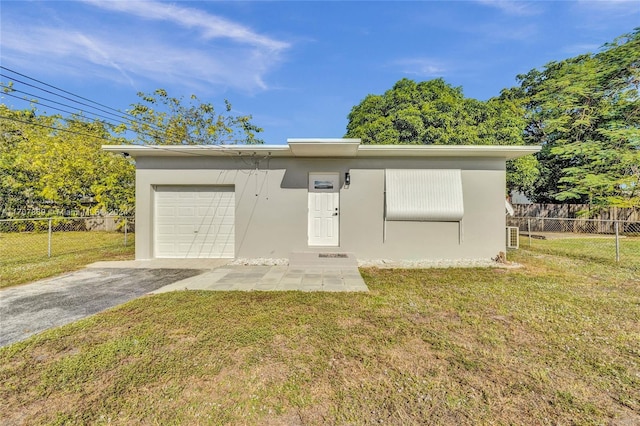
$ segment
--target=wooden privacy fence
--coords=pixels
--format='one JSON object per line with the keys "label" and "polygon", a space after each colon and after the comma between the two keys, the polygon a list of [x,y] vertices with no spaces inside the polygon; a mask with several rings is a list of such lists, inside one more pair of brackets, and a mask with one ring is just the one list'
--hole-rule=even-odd
{"label": "wooden privacy fence", "polygon": [[578,218],[604,220],[612,220],[632,222],[640,222],[640,209],[611,207],[604,209],[599,209],[596,214],[587,214],[584,212],[594,211],[593,207],[589,208],[589,205],[583,204],[514,204],[515,217],[546,218],[559,218],[574,219]]}

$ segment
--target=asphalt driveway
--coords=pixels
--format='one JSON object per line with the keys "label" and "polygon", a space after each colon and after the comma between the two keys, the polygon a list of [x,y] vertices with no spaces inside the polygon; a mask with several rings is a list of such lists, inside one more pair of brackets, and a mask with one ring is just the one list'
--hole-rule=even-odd
{"label": "asphalt driveway", "polygon": [[4,346],[27,338],[32,335],[50,328],[63,325],[118,305],[178,281],[198,275],[205,271],[196,269],[151,269],[129,268],[89,268],[58,277],[43,280],[29,284],[0,290],[0,346]]}

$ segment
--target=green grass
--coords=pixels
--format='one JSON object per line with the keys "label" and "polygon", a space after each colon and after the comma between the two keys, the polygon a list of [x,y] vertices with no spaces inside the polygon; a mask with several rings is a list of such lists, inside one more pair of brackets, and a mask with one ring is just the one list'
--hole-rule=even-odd
{"label": "green grass", "polygon": [[283,292],[214,292],[184,291],[145,297],[75,323],[46,332],[0,350],[0,423],[53,424],[325,424],[640,424],[640,276],[632,269],[603,267],[600,263],[521,250],[509,255],[525,267],[516,269],[361,270],[371,292],[367,294]]}
{"label": "green grass", "polygon": [[111,232],[89,231],[91,232],[54,232],[52,236],[51,252],[52,256],[48,258],[48,233],[0,233],[0,288],[16,285],[44,278],[79,269],[93,262],[103,260],[117,260],[132,259],[134,251],[134,234],[129,234],[127,240],[127,247],[124,246],[124,234],[116,232]]}
{"label": "green grass", "polygon": [[532,238],[530,247],[529,240],[526,236],[521,236],[520,244],[523,248],[539,252],[559,255],[593,261],[603,264],[614,265],[617,267],[630,268],[640,272],[640,237],[621,237],[619,240],[619,250],[620,262],[616,264],[616,249],[614,236],[607,236],[576,238],[575,237],[546,239],[545,240]]}

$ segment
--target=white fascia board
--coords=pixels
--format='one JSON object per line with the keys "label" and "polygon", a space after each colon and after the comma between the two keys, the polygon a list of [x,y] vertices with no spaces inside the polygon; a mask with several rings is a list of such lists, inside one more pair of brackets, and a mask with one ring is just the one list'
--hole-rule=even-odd
{"label": "white fascia board", "polygon": [[159,145],[155,146],[149,145],[103,145],[102,149],[109,152],[121,153],[125,153],[133,157],[160,157],[209,156],[213,156],[217,157],[228,156],[245,156],[258,155],[263,156],[286,157],[291,156],[291,152],[288,146],[284,145],[186,145]]}
{"label": "white fascia board", "polygon": [[361,145],[358,139],[288,139],[289,145],[208,145],[204,146],[188,145],[164,145],[160,146],[144,145],[103,145],[102,150],[118,153],[127,153],[133,157],[202,156],[247,156],[256,155],[278,157],[314,157],[319,158],[342,157],[440,157],[493,158],[512,159],[540,152],[541,146],[506,146],[484,145]]}
{"label": "white fascia board", "polygon": [[360,139],[345,139],[337,138],[307,139],[287,139],[292,154],[296,157],[356,157],[361,141]]}
{"label": "white fascia board", "polygon": [[541,146],[468,145],[360,145],[358,149],[358,157],[476,157],[497,158],[512,159],[540,152]]}
{"label": "white fascia board", "polygon": [[352,143],[361,144],[361,139],[359,138],[288,138],[286,143],[347,143]]}

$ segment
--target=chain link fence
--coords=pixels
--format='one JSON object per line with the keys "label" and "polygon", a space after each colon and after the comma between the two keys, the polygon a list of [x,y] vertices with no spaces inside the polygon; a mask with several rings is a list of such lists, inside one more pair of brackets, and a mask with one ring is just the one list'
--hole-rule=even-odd
{"label": "chain link fence", "polygon": [[519,228],[520,237],[519,241],[520,247],[542,252],[586,259],[627,266],[640,270],[640,222],[612,220],[556,218],[533,217],[507,217],[507,226]]}
{"label": "chain link fence", "polygon": [[135,221],[133,217],[115,216],[103,216],[99,217],[89,217],[67,218],[60,217],[48,218],[14,219],[0,219],[0,263],[9,263],[18,261],[26,263],[33,260],[101,249],[116,249],[133,246],[134,240]]}

